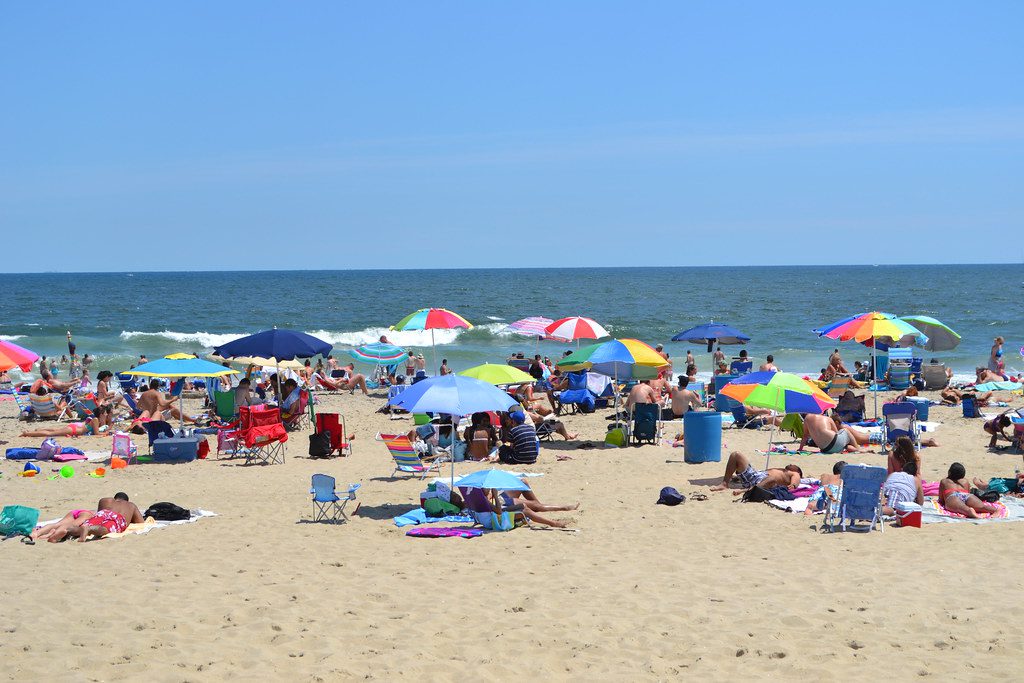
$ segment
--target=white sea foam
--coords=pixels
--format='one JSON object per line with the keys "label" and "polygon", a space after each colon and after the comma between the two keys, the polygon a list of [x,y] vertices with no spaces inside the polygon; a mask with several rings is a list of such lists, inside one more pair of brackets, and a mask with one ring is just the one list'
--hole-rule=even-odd
{"label": "white sea foam", "polygon": [[247,336],[248,332],[220,334],[197,331],[190,333],[165,330],[158,332],[122,331],[119,335],[121,339],[132,339],[148,337],[163,338],[182,344],[197,344],[209,349],[224,344],[240,337]]}
{"label": "white sea foam", "polygon": [[23,339],[26,335],[4,335],[0,334],[0,340],[7,341],[15,341],[19,339]]}
{"label": "white sea foam", "polygon": [[493,321],[503,321],[506,319],[496,316],[487,315],[486,318]]}
{"label": "white sea foam", "polygon": [[404,347],[430,347],[433,333],[433,342],[437,345],[445,345],[453,343],[464,330],[460,329],[413,330],[405,331],[391,330],[385,327],[370,327],[357,331],[336,331],[320,330],[308,331],[309,334],[334,345],[349,346],[356,346],[379,341],[380,336],[385,336],[391,343]]}

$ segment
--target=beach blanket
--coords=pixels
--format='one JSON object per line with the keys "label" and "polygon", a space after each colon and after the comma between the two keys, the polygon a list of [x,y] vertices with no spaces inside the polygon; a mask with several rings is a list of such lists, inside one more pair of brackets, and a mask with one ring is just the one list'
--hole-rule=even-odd
{"label": "beach blanket", "polygon": [[[13,460],[35,460],[40,449],[33,447],[14,447],[6,449],[6,459]],[[84,459],[84,455],[83,451],[72,447],[63,447],[60,452],[54,459],[60,461],[60,456],[83,456],[80,458],[64,458],[65,460],[76,459]]]}
{"label": "beach blanket", "polygon": [[773,500],[767,501],[769,505],[778,509],[793,513],[802,513],[805,511],[808,504],[808,497],[801,497],[793,500]]}
{"label": "beach blanket", "polygon": [[402,515],[393,518],[395,525],[399,527],[439,522],[458,523],[473,523],[473,517],[460,515],[451,515],[443,517],[428,517],[424,509],[421,507],[412,510]]}
{"label": "beach blanket", "polygon": [[922,510],[922,523],[948,523],[961,522],[978,524],[992,522],[1024,521],[1024,503],[1021,499],[1010,497],[1004,497],[994,504],[1000,511],[992,515],[988,515],[975,519],[965,517],[947,510],[939,504],[937,498],[926,498]]}
{"label": "beach blanket", "polygon": [[[191,516],[188,520],[166,521],[156,521],[152,517],[148,517],[141,523],[129,524],[127,528],[124,532],[107,534],[104,538],[120,538],[127,535],[134,534],[144,534],[156,529],[162,529],[172,525],[178,525],[194,523],[205,517],[217,516],[216,513],[203,510],[191,510]],[[37,528],[53,523],[58,522],[61,518],[56,518],[48,521],[42,521],[37,524]]]}
{"label": "beach blanket", "polygon": [[406,532],[406,536],[436,538],[450,537],[473,538],[483,535],[483,530],[463,527],[426,527],[410,529]]}

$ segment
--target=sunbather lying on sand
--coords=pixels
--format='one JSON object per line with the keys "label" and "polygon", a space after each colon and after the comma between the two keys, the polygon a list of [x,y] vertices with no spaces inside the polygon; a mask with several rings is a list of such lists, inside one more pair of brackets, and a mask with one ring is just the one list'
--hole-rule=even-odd
{"label": "sunbather lying on sand", "polygon": [[564,528],[568,527],[568,522],[550,519],[537,514],[542,512],[571,511],[578,509],[579,503],[569,506],[544,505],[531,490],[501,492],[500,497],[497,491],[489,490],[489,498],[496,513],[500,513],[503,510],[519,514],[532,522],[556,528]]}
{"label": "sunbather lying on sand", "polygon": [[807,414],[804,418],[804,432],[798,450],[803,450],[811,439],[823,454],[836,454],[851,451],[863,451],[869,442],[869,434],[849,427],[844,427],[838,419],[815,414]]}
{"label": "sunbather lying on sand", "polygon": [[971,392],[962,391],[951,387],[945,387],[940,393],[942,403],[946,405],[958,405],[965,395],[974,395],[977,406],[987,406],[993,395],[992,391],[987,392],[980,394],[974,394]]}
{"label": "sunbather lying on sand", "polygon": [[86,524],[95,513],[90,510],[72,510],[59,520],[41,527],[32,532],[31,539],[37,541],[59,542],[65,538],[71,530]]}
{"label": "sunbather lying on sand", "polygon": [[70,436],[74,437],[88,435],[96,435],[100,433],[101,428],[97,419],[93,418],[87,421],[59,424],[49,427],[37,427],[32,430],[26,430],[21,433],[21,437],[43,437]]}
{"label": "sunbather lying on sand", "polygon": [[781,486],[791,489],[798,488],[802,475],[802,471],[798,466],[790,464],[781,469],[773,468],[763,471],[754,469],[745,455],[738,452],[732,452],[728,459],[724,476],[721,484],[713,487],[711,491],[720,491],[729,488],[733,475],[737,477],[741,486],[741,490],[734,492],[737,496],[745,490],[758,486],[766,489]]}
{"label": "sunbather lying on sand", "polygon": [[91,537],[101,538],[110,533],[119,533],[124,531],[130,523],[141,523],[145,521],[138,507],[129,501],[128,495],[120,491],[113,498],[107,497],[100,500],[97,506],[97,512],[82,525],[68,531],[78,537],[80,542],[84,542]]}
{"label": "sunbather lying on sand", "polygon": [[971,482],[967,481],[965,468],[961,463],[955,462],[949,466],[947,477],[940,481],[939,501],[948,511],[958,513],[970,518],[978,518],[978,512],[991,513],[997,512],[997,507],[984,501],[969,492],[972,485],[977,488],[984,489],[987,485],[976,478]]}

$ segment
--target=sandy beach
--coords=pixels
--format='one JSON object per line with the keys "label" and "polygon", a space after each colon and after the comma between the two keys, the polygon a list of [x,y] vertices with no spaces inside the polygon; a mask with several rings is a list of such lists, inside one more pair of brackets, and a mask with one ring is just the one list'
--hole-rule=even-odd
{"label": "sandy beach", "polygon": [[[2,502],[38,506],[45,520],[123,489],[144,509],[150,502],[167,501],[215,512],[219,516],[142,535],[78,544],[3,544],[0,576],[6,612],[0,669],[8,680],[295,680],[494,677],[539,676],[548,679],[665,679],[681,675],[756,678],[1014,679],[1024,630],[1005,610],[1022,588],[1016,564],[1024,558],[1018,523],[938,524],[866,534],[818,534],[820,521],[737,500],[727,491],[674,508],[654,505],[662,485],[706,493],[724,463],[683,464],[683,450],[662,446],[587,450],[559,442],[545,444],[530,483],[544,503],[581,503],[578,512],[551,514],[572,521],[573,532],[532,527],[470,539],[416,539],[395,526],[391,518],[416,506],[423,483],[414,477],[390,479],[390,457],[373,434],[410,425],[374,412],[384,398],[342,395],[322,396],[321,410],[342,410],[357,437],[349,459],[308,460],[306,432],[292,434],[285,465],[244,467],[231,458],[178,465],[134,465],[99,479],[84,476],[94,465],[79,464],[72,479],[19,478],[22,463],[0,463]],[[1011,475],[1021,456],[987,452],[980,421],[964,419],[957,408],[931,408],[940,446],[922,451],[926,480],[936,480],[954,459],[965,463],[969,476]],[[310,524],[309,478],[316,471],[361,484],[358,512],[344,525]],[[724,432],[725,451],[741,450],[762,464],[767,431],[731,430]],[[607,411],[564,418],[585,439],[603,435]],[[0,437],[14,445],[38,445],[20,437],[13,402],[1,403]],[[773,464],[796,461],[809,476],[831,469],[835,456],[773,457]],[[83,437],[73,443],[86,451],[109,450],[110,437]],[[845,459],[884,465],[880,452]],[[460,475],[482,467],[460,462]]]}

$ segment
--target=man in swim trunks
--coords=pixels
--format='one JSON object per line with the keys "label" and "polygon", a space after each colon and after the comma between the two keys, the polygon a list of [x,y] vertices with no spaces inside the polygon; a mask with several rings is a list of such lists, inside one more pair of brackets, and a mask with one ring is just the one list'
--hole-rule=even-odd
{"label": "man in swim trunks", "polygon": [[[160,390],[160,381],[154,378],[149,384],[149,388],[142,393],[137,400],[137,406],[142,412],[140,417],[144,420],[164,420],[168,417],[179,420],[183,418],[178,408],[173,407],[178,398],[168,400]],[[185,415],[183,421],[195,423],[195,418]]]}
{"label": "man in swim trunks", "polygon": [[860,441],[866,441],[866,437],[857,433],[850,427],[837,427],[832,419],[823,415],[807,414],[804,418],[804,433],[798,450],[803,450],[811,439],[823,454],[838,454],[848,451],[866,451],[866,446],[861,446]]}
{"label": "man in swim trunks", "polygon": [[781,469],[773,468],[766,470],[755,470],[745,455],[738,452],[732,452],[729,457],[722,483],[711,488],[712,492],[728,489],[735,474],[742,489],[733,493],[737,496],[744,491],[757,486],[767,489],[782,486],[791,490],[799,487],[802,476],[802,471],[798,466],[790,464]]}
{"label": "man in swim trunks", "polygon": [[684,416],[684,414],[690,410],[698,409],[702,406],[700,395],[695,391],[688,389],[689,381],[689,376],[681,375],[678,380],[678,387],[672,387],[670,391],[671,401],[671,407],[668,409],[663,409],[663,419],[678,419]]}
{"label": "man in swim trunks", "polygon": [[144,518],[136,505],[130,502],[126,493],[118,492],[113,498],[107,497],[100,500],[97,506],[97,512],[83,525],[70,532],[77,534],[81,542],[85,542],[90,537],[102,538],[109,533],[121,533],[127,528],[128,524],[144,522]]}

